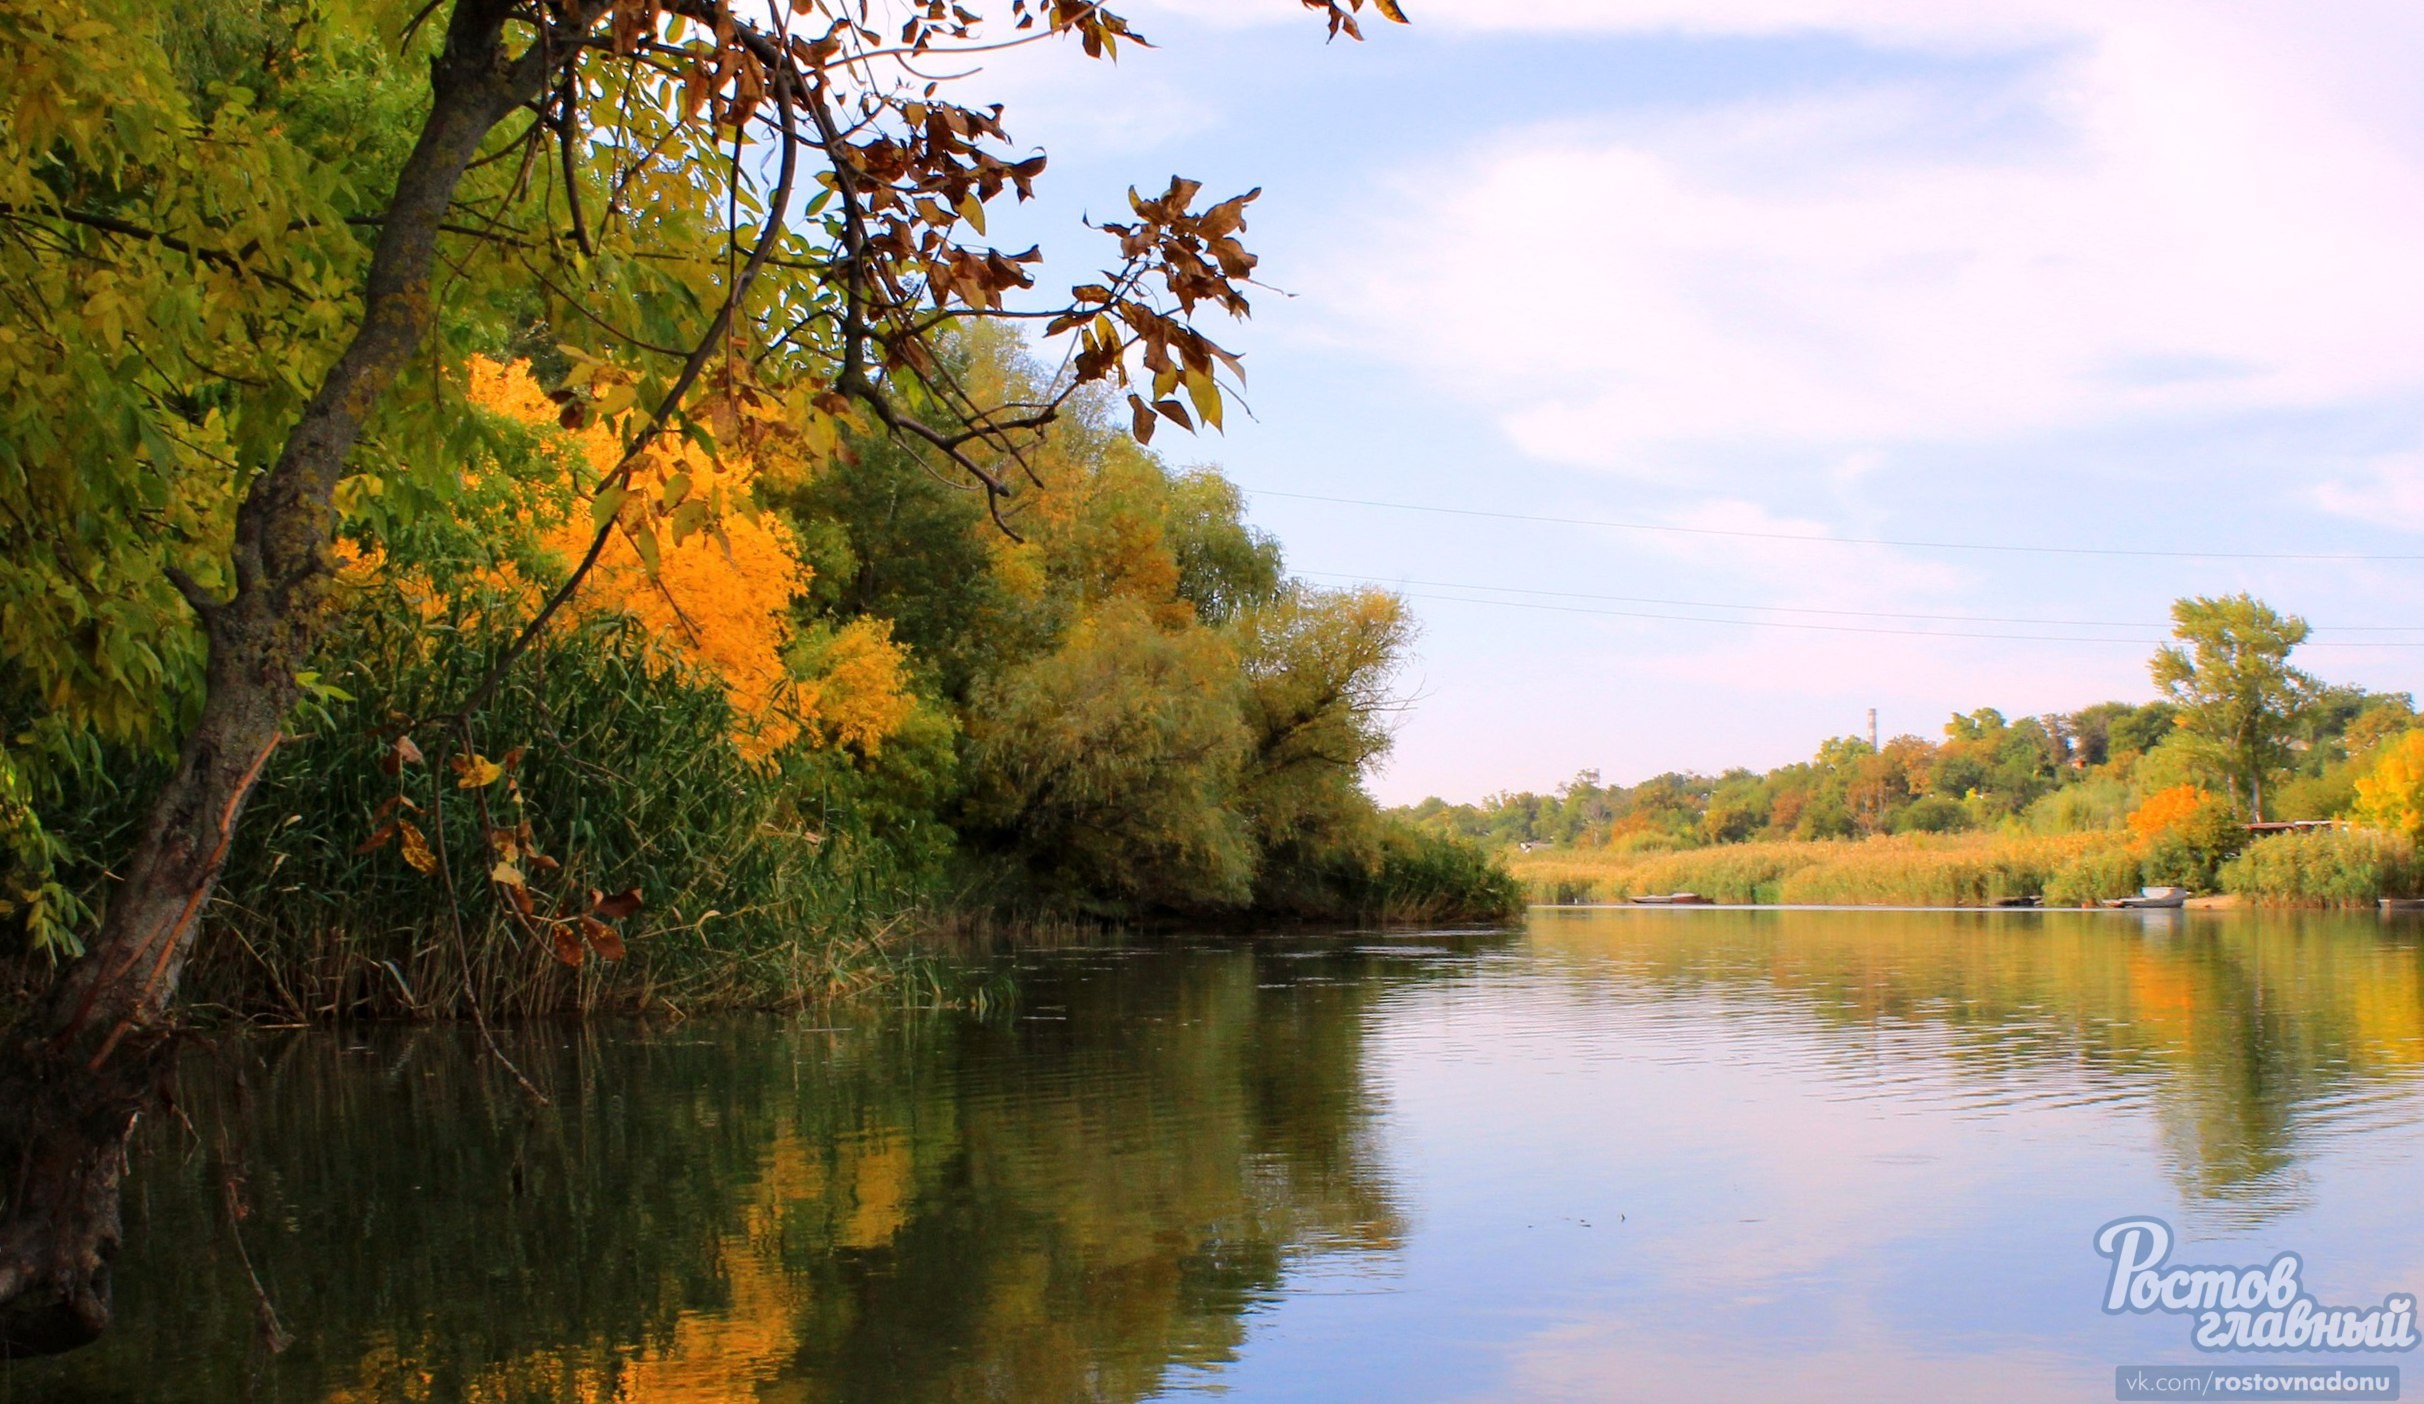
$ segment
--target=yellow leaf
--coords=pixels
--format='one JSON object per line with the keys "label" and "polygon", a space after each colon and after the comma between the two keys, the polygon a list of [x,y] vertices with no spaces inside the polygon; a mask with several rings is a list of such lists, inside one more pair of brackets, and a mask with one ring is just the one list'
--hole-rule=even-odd
{"label": "yellow leaf", "polygon": [[424,875],[433,874],[437,869],[438,861],[421,831],[409,821],[398,821],[401,854],[408,865]]}
{"label": "yellow leaf", "polygon": [[498,763],[483,756],[473,754],[467,758],[458,756],[454,767],[458,773],[457,788],[464,789],[481,788],[493,782],[502,775],[502,768]]}
{"label": "yellow leaf", "polygon": [[1200,418],[1216,429],[1222,428],[1220,391],[1213,377],[1209,372],[1189,371],[1184,378],[1186,391]]}

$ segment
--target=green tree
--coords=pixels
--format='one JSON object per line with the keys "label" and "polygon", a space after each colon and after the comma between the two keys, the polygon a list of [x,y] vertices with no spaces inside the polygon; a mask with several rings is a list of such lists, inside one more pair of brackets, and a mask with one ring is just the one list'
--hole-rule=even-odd
{"label": "green tree", "polygon": [[[308,687],[331,614],[332,546],[342,525],[447,508],[483,419],[462,404],[462,368],[473,351],[541,350],[564,369],[565,415],[614,425],[625,449],[597,486],[591,551],[432,740],[442,757],[610,539],[714,529],[715,507],[648,475],[666,435],[747,448],[777,437],[820,457],[853,425],[880,423],[980,490],[998,518],[1016,489],[997,446],[1089,383],[1126,380],[1138,435],[1158,417],[1218,422],[1226,353],[1192,325],[1199,309],[1245,314],[1244,195],[1199,208],[1191,180],[1131,200],[1108,275],[1039,310],[1075,339],[1069,375],[1041,405],[968,405],[957,428],[926,423],[909,388],[951,401],[927,336],[941,318],[994,316],[1033,282],[1031,262],[983,243],[987,202],[1028,193],[1045,160],[1012,144],[996,107],[922,75],[957,51],[999,42],[969,8],[935,6],[880,34],[840,0],[736,6],[721,0],[290,0],[163,7],[122,0],[4,0],[0,29],[0,680],[11,697],[83,727],[175,750],[92,941],[0,1051],[0,1163],[21,1167],[0,1227],[0,1356],[72,1348],[106,1327],[125,1134],[154,1096],[181,972],[250,795]],[[1117,14],[1076,0],[1005,0],[996,13],[1033,38],[1065,37],[1104,57],[1134,37]],[[1335,32],[1352,32],[1361,0],[1306,0]],[[11,812],[7,836],[20,857],[43,850]]]}
{"label": "green tree", "polygon": [[1402,600],[1379,590],[1330,591],[1296,585],[1240,615],[1228,631],[1241,657],[1243,715],[1251,740],[1235,803],[1250,825],[1262,854],[1265,880],[1287,878],[1330,861],[1371,859],[1378,830],[1376,810],[1361,780],[1394,739],[1388,725],[1399,704],[1391,685],[1413,636]]}
{"label": "green tree", "polygon": [[1057,650],[1013,669],[981,690],[968,722],[976,784],[967,809],[980,837],[1011,857],[1045,902],[1057,907],[1115,911],[1148,901],[1172,905],[1238,905],[1248,898],[1257,861],[1247,824],[1230,803],[1252,741],[1239,709],[1237,659],[1226,643],[1208,629],[1164,630],[1143,601],[1122,599],[1078,624]]}
{"label": "green tree", "polygon": [[2172,607],[2176,643],[2160,648],[2149,665],[2155,684],[2179,708],[2178,725],[2197,741],[2199,752],[2253,820],[2262,820],[2265,781],[2287,768],[2307,710],[2318,692],[2317,680],[2288,664],[2289,653],[2309,635],[2304,619],[2282,615],[2249,594],[2178,599]]}

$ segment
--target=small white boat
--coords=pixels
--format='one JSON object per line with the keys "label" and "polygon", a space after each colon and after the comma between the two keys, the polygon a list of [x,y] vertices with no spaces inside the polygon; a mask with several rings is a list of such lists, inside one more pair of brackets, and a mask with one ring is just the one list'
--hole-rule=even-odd
{"label": "small white boat", "polygon": [[1650,894],[1634,895],[1628,899],[1632,904],[1651,905],[1710,905],[1710,899],[1693,892],[1683,891],[1667,894]]}
{"label": "small white boat", "polygon": [[2104,900],[2100,903],[2103,907],[2125,909],[2175,909],[2183,907],[2188,895],[2186,888],[2171,886],[2148,886],[2142,888],[2138,895]]}

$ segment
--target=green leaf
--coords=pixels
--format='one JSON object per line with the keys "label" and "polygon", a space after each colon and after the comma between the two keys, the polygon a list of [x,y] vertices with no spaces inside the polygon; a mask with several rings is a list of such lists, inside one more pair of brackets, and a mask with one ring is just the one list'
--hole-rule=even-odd
{"label": "green leaf", "polygon": [[616,518],[629,495],[629,487],[623,483],[617,482],[604,486],[591,504],[591,520],[593,529],[602,529],[610,522]]}

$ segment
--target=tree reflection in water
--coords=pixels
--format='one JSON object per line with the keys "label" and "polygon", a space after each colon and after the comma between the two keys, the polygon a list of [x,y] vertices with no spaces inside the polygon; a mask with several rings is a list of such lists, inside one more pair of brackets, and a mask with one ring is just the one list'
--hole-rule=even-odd
{"label": "tree reflection in water", "polygon": [[[421,1029],[235,1040],[185,1068],[185,1108],[201,1135],[151,1128],[130,1199],[120,1325],[105,1343],[65,1360],[0,1367],[0,1395],[51,1400],[784,1400],[1139,1399],[1177,1367],[1226,1360],[1242,1340],[1244,1313],[1309,1254],[1386,1259],[1402,1233],[1371,1147],[1372,1096],[1360,1063],[1365,1010],[1393,962],[1339,944],[1319,960],[1252,948],[1079,953],[1026,974],[1017,1006],[982,1019],[926,1015],[829,1028],[762,1017],[533,1031],[514,1050],[558,1104],[534,1111],[479,1060],[461,1031]],[[252,1217],[243,1240],[298,1344],[273,1360],[252,1349],[252,1297],[216,1212],[219,1165],[205,1147],[222,1125],[240,1128]]]}
{"label": "tree reflection in water", "polygon": [[2167,1141],[2169,1170],[2188,1198],[2208,1202],[2225,1221],[2256,1222],[2300,1205],[2299,1132],[2318,1118],[2361,1113],[2369,1100],[2405,1089],[2424,1063],[2424,926],[2363,913],[1889,912],[1862,915],[1769,909],[1666,913],[1537,912],[1532,946],[1592,999],[1716,999],[1718,1008],[1761,1019],[1788,1012],[1831,1031],[1846,1056],[1870,1057],[1875,1037],[1903,1030],[1925,1034],[1979,1105],[2045,1093],[2147,1101]]}

